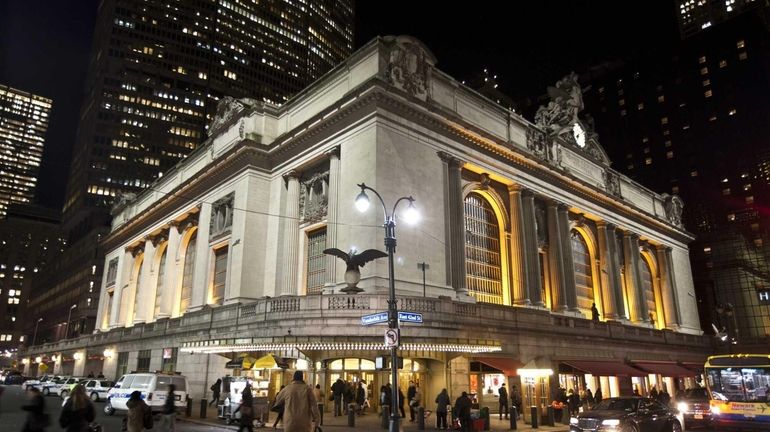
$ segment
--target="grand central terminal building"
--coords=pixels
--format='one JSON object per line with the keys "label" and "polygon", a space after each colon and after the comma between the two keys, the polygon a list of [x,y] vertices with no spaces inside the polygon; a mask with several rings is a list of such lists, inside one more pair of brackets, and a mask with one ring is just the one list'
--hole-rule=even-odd
{"label": "grand central terminal building", "polygon": [[375,358],[388,354],[383,339],[386,325],[362,325],[361,317],[387,310],[388,259],[374,260],[360,269],[359,294],[346,289],[346,263],[322,251],[383,249],[383,216],[379,205],[362,214],[353,206],[362,182],[376,190],[390,207],[402,196],[412,196],[422,218],[413,226],[396,220],[395,284],[399,310],[422,313],[423,323],[402,323],[400,355],[405,359],[399,382],[419,381],[428,403],[445,387],[453,398],[468,390],[480,404],[497,409],[497,388],[505,381],[522,393],[525,404],[543,407],[551,402],[558,387],[602,389],[605,397],[664,387],[670,392],[693,384],[711,346],[700,330],[687,245],[694,238],[682,227],[680,198],[657,194],[614,171],[589,122],[582,120],[582,92],[573,73],[548,90],[552,100],[538,111],[534,123],[494,103],[436,68],[436,59],[420,41],[402,36],[377,38],[281,107],[250,99],[221,99],[206,142],[144,192],[115,205],[111,234],[103,241],[107,252],[96,331],[91,335],[28,348],[22,360],[27,373],[103,374],[112,379],[132,370],[169,370],[187,375],[193,398],[208,398],[211,382],[226,375],[249,375],[270,398],[295,369],[307,370],[310,381],[328,389],[335,379],[366,380],[372,390],[387,382],[390,373],[376,369]]}

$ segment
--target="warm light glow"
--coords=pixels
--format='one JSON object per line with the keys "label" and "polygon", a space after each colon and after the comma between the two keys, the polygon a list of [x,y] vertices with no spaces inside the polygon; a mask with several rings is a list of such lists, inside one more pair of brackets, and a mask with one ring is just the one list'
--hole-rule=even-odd
{"label": "warm light glow", "polygon": [[55,361],[55,363],[59,361],[60,360],[60,356],[55,355],[54,354],[51,358],[54,363]]}
{"label": "warm light glow", "polygon": [[415,224],[420,220],[420,215],[413,202],[410,201],[409,205],[405,211],[403,212],[402,216],[405,222],[411,225]]}
{"label": "warm light glow", "polygon": [[83,354],[80,352],[75,352],[73,356],[74,360],[78,361],[82,359],[83,358]]}
{"label": "warm light glow", "polygon": [[356,207],[359,212],[363,213],[367,211],[370,205],[370,203],[369,199],[364,190],[363,189],[356,199],[355,204]]}
{"label": "warm light glow", "polygon": [[29,364],[29,359],[25,358],[23,359],[22,360],[22,364],[26,365]]}
{"label": "warm light glow", "polygon": [[42,357],[38,356],[37,358],[36,356],[35,362],[37,363],[41,363],[42,361]]}
{"label": "warm light glow", "polygon": [[[354,351],[385,351],[389,348],[382,343],[368,342],[313,342],[291,343],[260,343],[226,344],[219,340],[184,343],[181,349],[182,352],[197,353],[229,353],[235,351],[249,352],[256,351],[306,350],[311,351],[331,350]],[[500,346],[490,345],[451,344],[431,343],[403,343],[400,348],[405,351],[424,351],[470,353],[481,353],[498,352],[502,350]]]}
{"label": "warm light glow", "polygon": [[553,369],[518,369],[517,372],[518,375],[524,377],[535,377],[535,378],[548,376],[553,375]]}
{"label": "warm light glow", "polygon": [[112,358],[114,354],[113,350],[109,349],[105,349],[103,353],[103,356],[106,358]]}

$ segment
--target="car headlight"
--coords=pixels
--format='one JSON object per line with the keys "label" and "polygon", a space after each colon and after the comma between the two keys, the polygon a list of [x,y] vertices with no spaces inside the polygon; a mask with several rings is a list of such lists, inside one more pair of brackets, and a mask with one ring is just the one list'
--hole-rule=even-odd
{"label": "car headlight", "polygon": [[578,418],[574,417],[571,417],[570,420],[570,424],[573,425],[577,425],[578,423]]}
{"label": "car headlight", "polygon": [[677,405],[677,409],[681,412],[683,413],[688,411],[689,409],[689,405],[685,402],[679,402]]}
{"label": "car headlight", "polygon": [[619,426],[620,422],[620,420],[616,419],[606,419],[608,420],[603,420],[602,423],[603,426],[609,426],[614,427]]}

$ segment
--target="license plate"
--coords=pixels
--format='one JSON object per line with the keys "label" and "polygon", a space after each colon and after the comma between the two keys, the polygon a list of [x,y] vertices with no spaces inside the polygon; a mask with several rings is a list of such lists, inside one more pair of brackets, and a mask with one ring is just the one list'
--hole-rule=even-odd
{"label": "license plate", "polygon": [[701,414],[695,414],[694,417],[696,419],[703,419],[703,415]]}
{"label": "license plate", "polygon": [[175,399],[176,401],[180,401],[181,399],[181,395],[175,395]]}

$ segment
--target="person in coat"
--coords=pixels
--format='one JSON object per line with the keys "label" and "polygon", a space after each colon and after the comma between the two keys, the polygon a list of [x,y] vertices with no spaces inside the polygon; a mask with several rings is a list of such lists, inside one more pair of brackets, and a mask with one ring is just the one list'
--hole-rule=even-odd
{"label": "person in coat", "polygon": [[141,392],[137,391],[131,392],[131,394],[126,404],[128,411],[126,417],[126,426],[128,432],[141,432],[145,429],[152,429],[152,414],[149,407],[141,397]]}
{"label": "person in coat", "polygon": [[366,399],[366,392],[361,382],[359,381],[356,386],[355,392],[356,414],[360,416],[363,415],[363,410]]}
{"label": "person in coat", "polygon": [[399,387],[398,392],[398,407],[400,412],[401,418],[405,418],[405,412],[404,408],[405,398],[403,393]]}
{"label": "person in coat", "polygon": [[163,406],[161,428],[162,431],[170,432],[174,432],[175,428],[176,409],[175,400],[175,384],[169,384],[168,388],[168,392]]}
{"label": "person in coat", "polygon": [[507,390],[504,382],[498,391],[499,397],[499,419],[503,419],[503,412],[507,420],[509,414],[508,403],[508,395]]}
{"label": "person in coat", "polygon": [[[277,402],[277,396],[273,408],[273,410],[277,410],[277,417],[273,425],[274,430],[276,428],[278,423],[283,421],[284,411],[285,413],[285,408],[283,405],[279,405]],[[284,384],[280,389],[278,394],[283,391],[286,386]]]}
{"label": "person in coat", "polygon": [[217,379],[217,381],[209,388],[212,392],[212,399],[210,403],[209,402],[209,406],[213,405],[216,406],[219,404],[221,391],[222,389],[222,381],[221,379]]}
{"label": "person in coat", "polygon": [[415,409],[414,409],[412,401],[417,393],[417,389],[415,384],[413,381],[409,381],[409,384],[406,397],[409,404],[410,418],[410,422],[414,422]]}
{"label": "person in coat", "polygon": [[250,385],[246,385],[242,393],[242,400],[240,405],[233,413],[233,415],[240,412],[239,425],[238,432],[240,432],[244,429],[249,432],[253,432],[253,420],[254,418],[253,397]]}
{"label": "person in coat", "polygon": [[22,406],[23,410],[28,412],[26,421],[21,432],[40,432],[45,430],[49,423],[49,419],[45,412],[45,402],[43,397],[37,388],[32,387],[30,390],[30,399],[29,404]]}
{"label": "person in coat", "polygon": [[339,377],[331,387],[334,404],[334,416],[342,416],[342,411],[343,395],[345,391],[345,385],[344,381]]}
{"label": "person in coat", "polygon": [[94,405],[86,394],[83,384],[78,384],[73,387],[69,398],[64,405],[60,414],[59,421],[60,426],[68,432],[81,432],[88,429],[90,423],[94,421],[95,417],[95,412]]}
{"label": "person in coat", "polygon": [[573,389],[569,389],[567,398],[570,414],[574,416],[578,414],[581,400],[579,396]]}
{"label": "person in coat", "polygon": [[302,371],[295,371],[292,383],[279,393],[276,399],[276,404],[284,403],[283,432],[311,432],[314,425],[318,425],[320,416],[315,398],[311,387],[305,383]]}
{"label": "person in coat", "polygon": [[437,397],[435,401],[437,405],[436,404],[437,424],[437,429],[448,429],[447,419],[448,409],[449,404],[450,406],[450,401],[447,390],[448,389],[444,388]]}
{"label": "person in coat", "polygon": [[313,390],[313,394],[316,399],[317,405],[318,405],[319,413],[322,413],[324,409],[324,395],[322,391],[321,390],[320,384],[316,384],[315,388]]}
{"label": "person in coat", "polygon": [[456,415],[460,422],[461,430],[463,432],[468,432],[472,431],[471,418],[471,413],[472,403],[468,395],[464,390],[455,402],[454,410]]}
{"label": "person in coat", "polygon": [[594,395],[594,399],[596,404],[599,404],[602,400],[603,397],[602,392],[600,387],[599,387]]}

